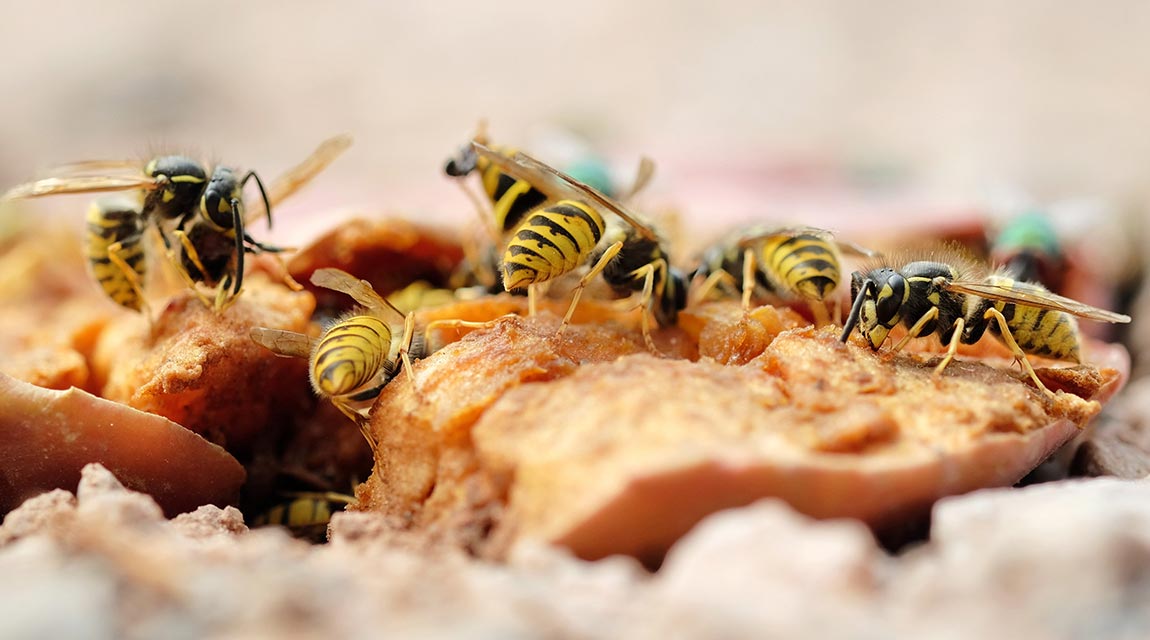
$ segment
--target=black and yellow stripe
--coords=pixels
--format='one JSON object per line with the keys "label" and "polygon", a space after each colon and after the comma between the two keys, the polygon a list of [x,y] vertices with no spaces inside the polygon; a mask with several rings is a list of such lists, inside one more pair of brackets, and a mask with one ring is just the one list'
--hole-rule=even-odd
{"label": "black and yellow stripe", "polygon": [[[484,190],[493,205],[493,212],[497,228],[506,233],[512,233],[529,212],[548,201],[548,197],[525,180],[517,179],[503,172],[484,157],[478,157],[476,167],[480,174]],[[514,156],[518,150],[510,147],[492,146],[493,150],[508,157]]]}
{"label": "black and yellow stripe", "polygon": [[795,235],[780,234],[768,238],[763,242],[760,255],[769,278],[781,293],[787,293],[809,300],[823,300],[838,287],[841,270],[836,251],[828,239],[812,233],[802,233]]}
{"label": "black and yellow stripe", "polygon": [[[1062,361],[1080,362],[1080,339],[1076,320],[1069,313],[995,300],[993,305],[1003,316],[1010,331],[1021,350],[1025,353]],[[1023,289],[1032,292],[1045,290],[1034,285],[1000,278],[995,278],[996,284],[1004,284],[1015,290]],[[995,323],[990,323],[989,328],[995,335],[999,334],[999,326]]]}
{"label": "black and yellow stripe", "polygon": [[534,210],[528,215],[509,242],[503,257],[504,286],[509,292],[560,277],[585,263],[605,232],[605,221],[596,210],[583,202],[572,200],[561,200],[552,205]]}
{"label": "black and yellow stripe", "polygon": [[[138,311],[142,310],[144,303],[141,292],[131,279],[133,275],[142,287],[146,273],[146,262],[143,244],[144,221],[139,206],[118,199],[100,198],[91,204],[86,216],[87,234],[86,247],[88,264],[93,275],[107,296],[121,306]],[[120,264],[113,259],[113,251]]]}
{"label": "black and yellow stripe", "polygon": [[[388,324],[370,315],[356,315],[341,320],[328,329],[318,343],[312,355],[311,370],[313,386],[326,396],[337,397],[352,395],[375,380],[380,371],[387,368],[392,339],[392,333]],[[383,379],[374,389],[377,396],[379,387],[396,373],[388,368]]]}

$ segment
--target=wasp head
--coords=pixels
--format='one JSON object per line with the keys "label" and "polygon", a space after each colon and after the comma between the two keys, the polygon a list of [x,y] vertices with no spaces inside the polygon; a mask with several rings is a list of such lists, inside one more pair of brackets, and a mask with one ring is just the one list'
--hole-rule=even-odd
{"label": "wasp head", "polygon": [[201,208],[201,214],[213,224],[217,229],[224,230],[234,228],[233,202],[237,207],[241,201],[241,186],[234,171],[230,168],[219,166],[214,169],[211,179],[205,190],[200,204]]}
{"label": "wasp head", "polygon": [[458,155],[448,160],[444,168],[445,173],[449,176],[454,177],[463,177],[469,174],[476,169],[479,160],[479,156],[471,145],[467,144],[461,148]]}
{"label": "wasp head", "polygon": [[846,322],[840,340],[845,342],[856,324],[872,349],[878,349],[885,341],[890,331],[900,320],[899,312],[908,292],[906,279],[898,272],[888,267],[873,270],[867,274],[857,271],[853,273],[851,289],[854,302]]}

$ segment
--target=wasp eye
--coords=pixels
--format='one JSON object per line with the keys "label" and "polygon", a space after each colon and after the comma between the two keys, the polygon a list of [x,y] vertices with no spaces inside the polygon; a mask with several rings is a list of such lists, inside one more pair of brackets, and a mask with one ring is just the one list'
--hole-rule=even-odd
{"label": "wasp eye", "polygon": [[906,281],[901,275],[895,274],[890,277],[879,291],[876,298],[876,315],[879,323],[886,324],[896,316],[902,304],[905,293]]}

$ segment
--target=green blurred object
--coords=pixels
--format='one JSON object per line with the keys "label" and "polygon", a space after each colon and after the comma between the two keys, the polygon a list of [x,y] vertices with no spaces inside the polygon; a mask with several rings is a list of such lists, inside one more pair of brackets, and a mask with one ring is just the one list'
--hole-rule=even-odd
{"label": "green blurred object", "polygon": [[604,160],[594,156],[585,156],[573,162],[565,168],[567,174],[612,198],[616,195],[614,186],[611,179],[610,172]]}
{"label": "green blurred object", "polygon": [[1038,210],[1031,210],[1017,216],[1010,220],[1000,231],[992,243],[996,251],[1010,253],[1022,250],[1028,250],[1037,251],[1050,256],[1056,256],[1061,254],[1061,245],[1053,225],[1048,216]]}

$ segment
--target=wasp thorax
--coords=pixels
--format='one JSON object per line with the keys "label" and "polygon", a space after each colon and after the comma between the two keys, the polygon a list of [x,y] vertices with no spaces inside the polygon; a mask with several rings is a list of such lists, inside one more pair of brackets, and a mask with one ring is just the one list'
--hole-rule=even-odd
{"label": "wasp thorax", "polygon": [[207,176],[204,168],[200,163],[183,156],[161,156],[150,161],[145,169],[147,174],[158,181],[160,186],[147,197],[145,209],[149,212],[156,212],[163,218],[178,218],[194,209],[201,196]]}

